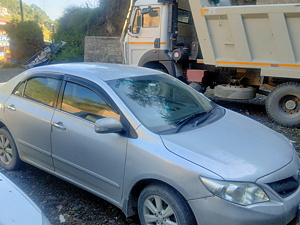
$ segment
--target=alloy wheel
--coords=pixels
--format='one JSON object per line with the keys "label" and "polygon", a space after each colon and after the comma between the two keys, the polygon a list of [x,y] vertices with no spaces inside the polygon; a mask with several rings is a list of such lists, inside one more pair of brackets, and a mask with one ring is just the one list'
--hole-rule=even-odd
{"label": "alloy wheel", "polygon": [[172,208],[165,200],[158,196],[154,195],[152,195],[147,198],[144,204],[144,216],[146,224],[161,225],[174,225],[178,224],[178,220],[177,219],[174,211]]}
{"label": "alloy wheel", "polygon": [[0,135],[0,160],[4,163],[2,164],[8,165],[12,162],[13,158],[13,151],[12,149],[9,141],[8,138],[3,135]]}

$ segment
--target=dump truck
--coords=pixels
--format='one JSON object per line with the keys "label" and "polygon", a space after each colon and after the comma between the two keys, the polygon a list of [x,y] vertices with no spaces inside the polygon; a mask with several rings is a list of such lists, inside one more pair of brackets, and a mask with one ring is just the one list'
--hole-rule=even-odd
{"label": "dump truck", "polygon": [[164,71],[188,83],[197,90],[203,92],[209,87],[214,89],[214,95],[222,98],[247,100],[255,98],[257,93],[266,95],[266,110],[269,116],[277,123],[287,127],[300,127],[300,4],[247,5],[237,6],[232,6],[229,1],[223,0],[132,0],[128,16],[121,39],[123,48],[124,64],[136,65]]}

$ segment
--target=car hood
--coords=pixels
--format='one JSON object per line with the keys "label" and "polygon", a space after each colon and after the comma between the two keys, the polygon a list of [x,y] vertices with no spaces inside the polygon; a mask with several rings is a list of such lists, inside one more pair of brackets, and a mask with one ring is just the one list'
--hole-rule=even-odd
{"label": "car hood", "polygon": [[18,224],[27,225],[43,225],[50,224],[46,218],[43,215],[39,208],[16,186],[2,174],[0,172],[0,197],[1,201],[0,206],[0,225],[20,225]]}
{"label": "car hood", "polygon": [[224,117],[213,123],[203,127],[189,131],[170,135],[161,135],[162,140],[166,148],[173,153],[214,173],[226,180],[247,181],[254,182],[261,177],[274,172],[290,163],[294,154],[294,149],[290,142],[282,135],[266,127],[255,121],[227,109]]}

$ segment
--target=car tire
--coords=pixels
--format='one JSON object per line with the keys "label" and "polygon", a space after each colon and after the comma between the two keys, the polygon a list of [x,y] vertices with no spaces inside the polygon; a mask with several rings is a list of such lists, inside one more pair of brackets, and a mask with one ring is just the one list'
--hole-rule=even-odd
{"label": "car tire", "polygon": [[0,131],[0,166],[7,170],[15,170],[19,168],[21,164],[21,160],[20,160],[16,145],[11,135],[7,129],[3,128],[1,128]]}
{"label": "car tire", "polygon": [[266,110],[269,116],[277,123],[283,126],[288,127],[300,127],[300,84],[298,83],[289,82],[277,86],[274,90],[271,91],[266,102]]}
{"label": "car tire", "polygon": [[142,225],[155,224],[164,224],[191,225],[196,224],[194,216],[187,202],[177,191],[170,187],[166,185],[156,184],[152,184],[143,189],[139,197],[138,202],[138,212],[140,220]]}

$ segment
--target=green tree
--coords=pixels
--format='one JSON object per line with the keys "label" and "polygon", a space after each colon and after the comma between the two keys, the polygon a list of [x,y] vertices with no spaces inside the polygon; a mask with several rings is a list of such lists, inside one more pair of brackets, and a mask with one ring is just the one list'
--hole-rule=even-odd
{"label": "green tree", "polygon": [[23,63],[31,57],[43,49],[45,46],[43,39],[43,35],[41,27],[37,23],[33,21],[26,21],[22,22],[13,22],[5,26],[5,30],[10,38],[10,46],[12,58],[16,59],[19,63]]}
{"label": "green tree", "polygon": [[[35,4],[31,4],[30,6],[23,2],[22,4],[23,8],[24,18],[25,21],[29,20],[37,22],[37,23],[46,27],[50,30],[51,29],[51,25],[52,23],[49,17],[46,13],[45,11],[44,11],[36,5]],[[1,19],[5,19],[9,21],[21,21],[20,10],[20,4],[19,0],[0,0],[0,7],[7,8],[9,15],[4,16],[0,16]]]}

